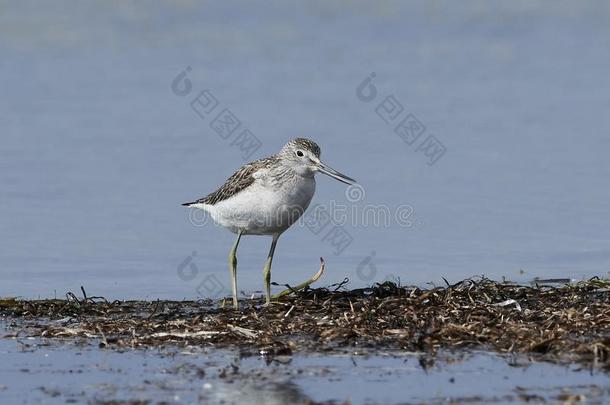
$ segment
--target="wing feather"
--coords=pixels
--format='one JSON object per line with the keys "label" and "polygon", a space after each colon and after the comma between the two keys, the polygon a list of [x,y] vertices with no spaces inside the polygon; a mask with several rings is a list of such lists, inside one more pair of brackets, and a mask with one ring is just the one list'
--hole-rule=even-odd
{"label": "wing feather", "polygon": [[181,204],[184,206],[188,206],[196,204],[206,204],[213,205],[219,202],[227,199],[243,190],[252,184],[256,179],[254,175],[257,171],[265,167],[274,161],[275,157],[269,157],[252,162],[245,165],[238,170],[233,175],[232,174],[222,186],[212,193],[195,201]]}

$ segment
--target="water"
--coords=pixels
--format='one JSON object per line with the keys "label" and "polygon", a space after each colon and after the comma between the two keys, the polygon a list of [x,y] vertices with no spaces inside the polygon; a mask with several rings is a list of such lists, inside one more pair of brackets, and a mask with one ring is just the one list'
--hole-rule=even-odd
{"label": "water", "polygon": [[110,401],[146,401],[176,403],[279,403],[303,403],[307,401],[328,401],[360,403],[514,403],[526,400],[558,402],[568,396],[579,396],[592,404],[605,404],[610,393],[607,376],[596,372],[591,373],[576,366],[567,366],[530,362],[526,358],[511,362],[503,358],[482,353],[475,353],[451,356],[425,371],[419,364],[419,357],[411,354],[354,355],[330,356],[301,355],[277,359],[271,362],[257,356],[243,358],[237,352],[188,348],[183,350],[167,349],[156,351],[137,350],[121,352],[97,349],[91,346],[79,347],[49,344],[43,341],[0,339],[0,353],[4,365],[0,369],[0,399],[7,403],[30,402],[52,403]]}
{"label": "water", "polygon": [[[610,230],[609,145],[608,48],[610,7],[602,0],[584,3],[470,2],[467,6],[448,1],[431,3],[302,2],[270,5],[183,2],[134,6],[100,1],[77,3],[61,1],[48,4],[13,2],[3,5],[0,67],[2,75],[0,166],[0,296],[51,297],[85,286],[90,294],[119,298],[191,298],[223,294],[228,286],[226,256],[234,235],[213,226],[194,227],[181,203],[210,193],[244,162],[239,148],[216,134],[188,105],[201,90],[211,90],[222,108],[229,108],[263,144],[250,159],[274,153],[290,138],[304,135],[320,142],[326,162],[360,181],[366,196],[353,204],[346,198],[344,185],[320,176],[314,204],[385,205],[393,212],[401,205],[414,208],[409,225],[369,226],[347,224],[342,228],[354,241],[338,255],[329,240],[303,226],[289,230],[279,241],[273,272],[273,281],[296,284],[315,272],[319,255],[327,258],[328,270],[322,281],[327,284],[349,277],[354,287],[396,276],[406,284],[453,281],[476,274],[520,280],[542,277],[583,278],[607,274],[610,267]],[[411,113],[446,147],[446,153],[432,166],[417,145],[406,145],[375,112],[376,105],[391,94]],[[261,271],[270,238],[248,237],[240,245],[239,287],[247,293],[262,289]],[[356,97],[356,87],[373,71],[378,97],[368,104]],[[182,98],[171,91],[171,81],[189,65],[192,93]],[[197,273],[186,282],[176,271],[181,263],[193,264]]]}

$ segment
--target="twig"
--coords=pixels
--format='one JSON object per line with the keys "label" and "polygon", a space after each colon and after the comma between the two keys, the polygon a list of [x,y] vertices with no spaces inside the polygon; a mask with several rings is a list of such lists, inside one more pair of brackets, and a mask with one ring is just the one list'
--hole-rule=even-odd
{"label": "twig", "polygon": [[310,278],[306,281],[294,287],[288,286],[288,289],[284,290],[279,293],[272,296],[272,299],[276,300],[284,296],[289,295],[298,291],[306,288],[314,282],[318,280],[323,274],[325,269],[325,264],[324,259],[320,256],[320,268],[317,273]]}

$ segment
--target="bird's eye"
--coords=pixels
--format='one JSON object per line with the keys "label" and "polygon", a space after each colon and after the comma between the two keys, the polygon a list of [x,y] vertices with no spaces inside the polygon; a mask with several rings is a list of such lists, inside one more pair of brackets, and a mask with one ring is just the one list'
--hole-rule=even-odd
{"label": "bird's eye", "polygon": [[301,150],[297,150],[299,151],[296,151],[296,155],[299,157],[303,157],[304,155],[302,151]]}

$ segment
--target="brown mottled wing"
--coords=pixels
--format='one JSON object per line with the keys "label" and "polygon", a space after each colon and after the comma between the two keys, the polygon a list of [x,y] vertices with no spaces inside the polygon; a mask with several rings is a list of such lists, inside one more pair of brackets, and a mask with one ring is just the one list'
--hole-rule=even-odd
{"label": "brown mottled wing", "polygon": [[216,191],[204,197],[192,202],[181,204],[187,206],[195,204],[207,204],[212,205],[229,198],[252,184],[255,180],[253,174],[273,161],[273,157],[258,160],[245,165],[228,178],[226,182]]}

